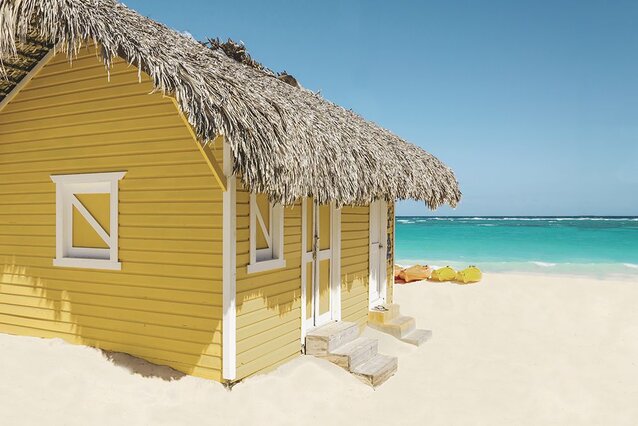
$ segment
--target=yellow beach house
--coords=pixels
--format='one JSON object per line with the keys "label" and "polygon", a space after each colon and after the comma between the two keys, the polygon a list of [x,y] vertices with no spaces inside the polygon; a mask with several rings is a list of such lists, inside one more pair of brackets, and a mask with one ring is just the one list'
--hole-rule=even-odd
{"label": "yellow beach house", "polygon": [[358,336],[368,321],[385,322],[399,338],[425,339],[392,303],[395,199],[420,199],[433,209],[445,203],[455,206],[461,196],[452,171],[420,148],[305,89],[290,76],[278,76],[251,59],[240,46],[230,43],[205,45],[110,0],[4,0],[0,6],[0,333],[51,338],[126,353],[193,375],[229,383],[272,368],[305,352],[330,359],[376,386],[396,371],[397,359],[376,353],[376,342]]}

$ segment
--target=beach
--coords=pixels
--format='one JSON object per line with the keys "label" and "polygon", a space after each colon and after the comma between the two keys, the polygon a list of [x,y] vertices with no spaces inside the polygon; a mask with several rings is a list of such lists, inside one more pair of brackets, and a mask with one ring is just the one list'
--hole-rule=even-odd
{"label": "beach", "polygon": [[154,424],[322,424],[345,425],[395,424],[408,425],[635,425],[638,418],[638,320],[638,281],[631,279],[597,279],[559,275],[487,273],[481,283],[466,286],[447,283],[415,283],[395,286],[395,301],[401,305],[402,313],[416,317],[418,327],[433,330],[433,339],[417,348],[367,328],[363,334],[379,338],[380,352],[399,357],[399,372],[375,390],[328,362],[303,355],[271,372],[246,379],[229,390],[218,383],[187,376],[171,382],[152,375],[166,375],[165,367],[154,367],[146,371],[146,378],[110,361],[97,349],[70,345],[61,341],[0,335],[0,417],[6,425],[57,424],[126,424],[131,425]]}

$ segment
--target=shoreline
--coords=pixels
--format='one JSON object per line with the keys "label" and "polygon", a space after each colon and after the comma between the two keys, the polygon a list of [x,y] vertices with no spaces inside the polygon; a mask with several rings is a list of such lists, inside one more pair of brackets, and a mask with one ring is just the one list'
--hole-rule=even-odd
{"label": "shoreline", "polygon": [[[619,275],[593,276],[582,275],[563,273],[541,272],[521,271],[509,271],[487,272],[483,271],[483,277],[481,281],[482,282],[492,277],[503,277],[503,276],[523,278],[542,278],[555,279],[578,280],[608,281],[631,282],[638,284],[638,275],[634,276],[618,274]],[[422,280],[405,283],[395,283],[395,285],[404,286],[414,284],[456,284],[454,281],[436,281]],[[456,285],[460,285],[471,286],[473,283]]]}
{"label": "shoreline", "polygon": [[[500,265],[515,264],[536,265],[534,270],[524,269],[511,269],[495,270],[489,267],[497,262],[476,262],[448,261],[417,262],[416,261],[396,261],[395,265],[403,268],[407,268],[416,265],[428,265],[434,269],[449,266],[457,270],[463,269],[471,265],[477,266],[482,271],[484,275],[503,274],[508,274],[530,276],[544,276],[593,279],[600,280],[614,280],[633,281],[638,282],[638,265],[627,263],[550,263],[548,262],[544,265],[537,265],[544,262],[531,261],[529,262],[498,262]],[[575,270],[579,268],[582,272]]]}

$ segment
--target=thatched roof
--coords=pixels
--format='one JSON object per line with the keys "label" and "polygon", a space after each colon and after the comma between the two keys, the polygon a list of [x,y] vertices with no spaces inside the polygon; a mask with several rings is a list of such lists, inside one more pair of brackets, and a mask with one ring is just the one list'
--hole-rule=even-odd
{"label": "thatched roof", "polygon": [[246,186],[253,192],[265,192],[274,200],[289,204],[304,196],[314,196],[321,202],[335,201],[339,204],[366,204],[376,199],[423,199],[429,207],[435,208],[445,203],[455,206],[461,196],[453,172],[433,156],[352,112],[336,105],[309,91],[291,86],[271,73],[229,58],[223,50],[206,47],[189,36],[170,29],[112,0],[0,0],[0,68],[10,79],[0,84],[0,101],[42,52],[42,46],[57,46],[71,56],[89,39],[101,45],[105,65],[109,67],[113,58],[119,56],[148,73],[154,81],[157,90],[174,96],[202,142],[206,143],[223,133],[232,148],[235,160],[234,166]]}

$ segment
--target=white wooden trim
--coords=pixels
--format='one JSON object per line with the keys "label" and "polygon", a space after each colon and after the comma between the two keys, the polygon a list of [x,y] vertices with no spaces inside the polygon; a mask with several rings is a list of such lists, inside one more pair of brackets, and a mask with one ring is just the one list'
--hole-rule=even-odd
{"label": "white wooden trim", "polygon": [[303,197],[302,200],[302,217],[301,226],[302,230],[301,243],[301,300],[301,346],[305,345],[305,338],[307,330],[306,319],[307,314],[306,310],[307,286],[307,275],[306,270],[308,261],[312,261],[312,255],[306,252],[307,238],[307,198]]}
{"label": "white wooden trim", "polygon": [[341,321],[341,234],[341,209],[336,208],[335,202],[332,205],[331,225],[332,239],[331,246],[332,252],[331,257],[331,272],[332,276],[331,283],[331,297],[332,319],[335,321]]}
{"label": "white wooden trim", "polygon": [[236,379],[236,359],[237,355],[236,340],[236,178],[233,172],[233,159],[230,147],[224,137],[223,148],[223,168],[227,181],[227,189],[223,194],[223,273],[222,277],[223,283],[223,310],[222,333],[222,378],[232,381]]}
{"label": "white wooden trim", "polygon": [[0,103],[0,113],[18,94],[39,72],[56,54],[56,49],[52,48],[16,85],[11,92],[6,95]]}
{"label": "white wooden trim", "polygon": [[[250,216],[249,227],[249,262],[247,269],[247,274],[262,272],[285,267],[286,263],[284,257],[284,211],[282,205],[269,203],[269,223],[270,227],[268,232],[256,200],[256,194],[251,193],[249,203]],[[258,225],[261,227],[268,246],[268,248],[260,249],[256,249],[256,230]]]}
{"label": "white wooden trim", "polygon": [[[54,266],[102,269],[121,270],[121,265],[118,260],[118,183],[128,172],[114,172],[110,173],[95,173],[63,175],[53,175],[49,177],[56,185],[56,257],[53,262]],[[109,249],[101,249],[73,247],[73,206],[83,216],[104,242],[108,245]],[[110,236],[92,215],[78,199],[74,194],[109,194],[110,212]]]}
{"label": "white wooden trim", "polygon": [[281,204],[271,205],[270,217],[271,235],[278,235],[278,242],[271,238],[273,253],[273,259],[284,260],[284,250],[285,228],[285,212],[283,207]]}
{"label": "white wooden trim", "polygon": [[57,175],[52,175],[51,180],[55,183],[71,184],[72,183],[103,183],[117,181],[121,180],[125,176],[127,172],[110,172],[106,173],[93,173],[79,174]]}
{"label": "white wooden trim", "polygon": [[[369,286],[368,303],[370,308],[386,302],[387,290],[387,263],[386,259],[387,253],[387,203],[381,199],[370,204],[369,209],[369,243],[368,247],[369,253]],[[377,240],[377,246],[373,248],[373,241]]]}
{"label": "white wooden trim", "polygon": [[381,303],[387,303],[387,230],[387,211],[388,207],[386,201],[382,200],[379,203],[380,214],[379,221],[379,231],[382,236],[382,239],[380,235],[380,242],[381,246],[379,252],[379,269],[378,276],[380,281],[379,286],[380,294],[379,294]]}
{"label": "white wooden trim", "polygon": [[119,229],[119,180],[123,178],[125,174],[125,172],[117,174],[113,174],[113,177],[118,179],[111,180],[110,197],[110,245],[109,243],[110,251],[110,259],[117,261],[119,258],[119,245],[118,241]]}
{"label": "white wooden trim", "polygon": [[369,262],[369,277],[368,284],[369,282],[368,303],[370,308],[377,304],[379,296],[377,289],[378,289],[378,281],[376,276],[378,272],[378,203],[379,202],[375,201],[369,204],[369,242],[368,246]]}
{"label": "white wooden trim", "polygon": [[285,268],[286,266],[286,261],[283,259],[273,259],[269,260],[260,261],[254,264],[247,265],[247,271],[249,274],[263,272],[271,270]]}
{"label": "white wooden trim", "polygon": [[256,198],[254,194],[250,194],[249,199],[249,264],[255,264],[257,261],[256,236],[256,228],[255,224],[256,220],[256,211],[255,213]]}
{"label": "white wooden trim", "polygon": [[121,270],[121,263],[105,259],[97,259],[75,258],[57,258],[53,260],[53,265],[57,267],[68,267],[79,268],[92,269],[115,270]]}

